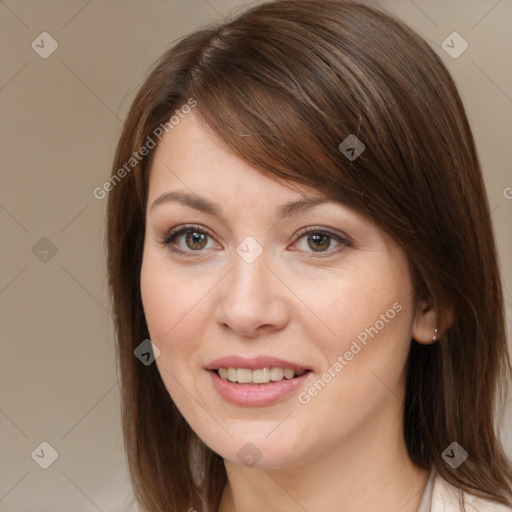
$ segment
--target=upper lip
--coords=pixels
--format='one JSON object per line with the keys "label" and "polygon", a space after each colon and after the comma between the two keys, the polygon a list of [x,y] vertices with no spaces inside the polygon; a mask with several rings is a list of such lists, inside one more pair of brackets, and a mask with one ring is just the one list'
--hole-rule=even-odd
{"label": "upper lip", "polygon": [[254,370],[269,367],[280,367],[286,369],[291,369],[297,371],[306,371],[310,369],[303,365],[270,356],[263,355],[247,358],[234,355],[219,358],[209,363],[206,367],[207,370],[217,370],[220,368],[245,368]]}

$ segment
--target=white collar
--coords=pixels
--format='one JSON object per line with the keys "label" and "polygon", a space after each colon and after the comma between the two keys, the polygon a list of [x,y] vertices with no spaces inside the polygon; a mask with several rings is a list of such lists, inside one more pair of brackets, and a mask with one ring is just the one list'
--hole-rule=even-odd
{"label": "white collar", "polygon": [[447,481],[433,468],[430,473],[425,489],[423,493],[421,502],[417,512],[458,512],[463,510],[460,504],[465,503],[467,512],[510,512],[511,508],[469,494],[455,487]]}

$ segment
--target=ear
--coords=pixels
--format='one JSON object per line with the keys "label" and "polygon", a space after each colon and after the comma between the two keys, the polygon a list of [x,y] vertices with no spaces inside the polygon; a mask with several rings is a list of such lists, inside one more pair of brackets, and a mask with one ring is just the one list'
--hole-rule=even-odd
{"label": "ear", "polygon": [[[453,308],[445,306],[435,309],[431,302],[423,301],[419,301],[415,314],[412,331],[412,336],[415,341],[422,344],[431,344],[440,340],[446,332],[449,327],[453,324],[454,317]],[[435,330],[437,327],[437,334]]]}

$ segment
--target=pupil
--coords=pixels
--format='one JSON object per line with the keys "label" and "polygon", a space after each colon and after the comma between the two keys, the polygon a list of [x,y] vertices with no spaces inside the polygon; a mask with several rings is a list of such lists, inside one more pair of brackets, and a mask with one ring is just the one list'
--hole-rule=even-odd
{"label": "pupil", "polygon": [[186,241],[189,248],[194,249],[200,249],[204,248],[206,238],[204,234],[195,232],[194,232],[187,234]]}
{"label": "pupil", "polygon": [[[309,241],[314,240],[314,245],[309,244],[311,248],[315,251],[319,249],[324,249],[328,247],[329,245],[329,237],[328,235],[320,234],[316,234],[314,235],[310,235],[309,240]],[[322,242],[323,239],[323,243],[318,244],[318,242]]]}

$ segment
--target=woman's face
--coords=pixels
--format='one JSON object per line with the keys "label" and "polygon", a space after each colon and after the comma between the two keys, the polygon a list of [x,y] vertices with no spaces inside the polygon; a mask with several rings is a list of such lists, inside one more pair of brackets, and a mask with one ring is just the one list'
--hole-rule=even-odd
{"label": "woman's face", "polygon": [[151,168],[141,282],[143,304],[151,339],[161,351],[156,363],[167,390],[190,426],[210,448],[232,462],[277,469],[308,462],[371,438],[388,438],[388,431],[401,429],[404,369],[416,318],[412,280],[405,252],[362,216],[338,203],[330,202],[316,189],[284,187],[225,150],[194,114],[190,114],[165,136],[156,150]]}

